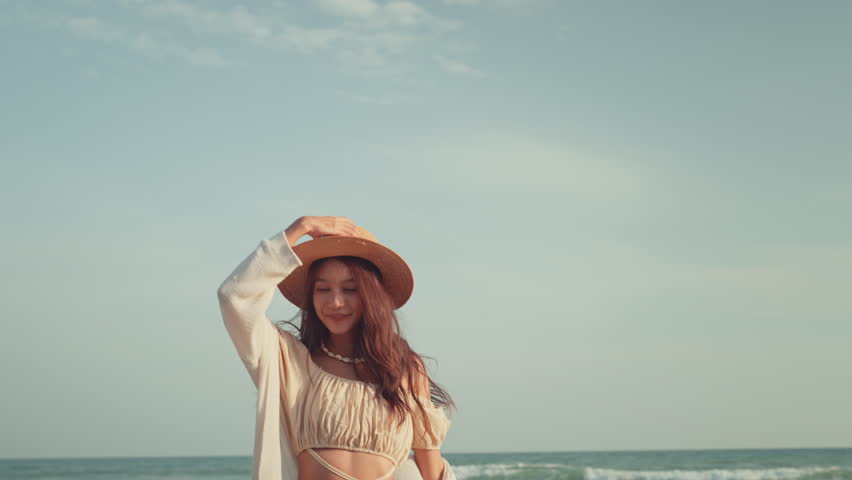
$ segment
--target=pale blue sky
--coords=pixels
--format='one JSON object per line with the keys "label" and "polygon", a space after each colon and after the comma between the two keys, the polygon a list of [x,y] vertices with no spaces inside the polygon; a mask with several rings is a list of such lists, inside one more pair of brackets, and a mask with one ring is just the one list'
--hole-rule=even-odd
{"label": "pale blue sky", "polygon": [[[214,290],[251,250],[301,215],[348,215],[406,258],[415,272],[416,292],[399,314],[407,337],[418,351],[438,359],[431,372],[460,405],[444,447],[445,452],[561,450],[852,446],[852,295],[852,228],[847,218],[852,201],[849,128],[852,105],[852,5],[848,2],[574,2],[523,0],[251,2],[249,6],[187,0],[0,2],[0,139],[3,278],[0,282],[0,457],[251,454],[255,391],[222,325]],[[273,319],[289,318],[296,310],[279,295],[269,311]]]}

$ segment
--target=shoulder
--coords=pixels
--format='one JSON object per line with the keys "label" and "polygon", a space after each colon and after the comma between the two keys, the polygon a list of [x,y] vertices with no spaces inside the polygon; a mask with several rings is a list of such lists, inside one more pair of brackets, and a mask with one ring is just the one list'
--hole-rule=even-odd
{"label": "shoulder", "polygon": [[298,341],[298,338],[291,332],[280,327],[276,327],[280,335],[284,341],[289,342]]}
{"label": "shoulder", "polygon": [[283,341],[284,345],[292,350],[303,350],[307,351],[307,348],[295,334],[287,330],[281,328],[277,328],[279,332],[280,337]]}

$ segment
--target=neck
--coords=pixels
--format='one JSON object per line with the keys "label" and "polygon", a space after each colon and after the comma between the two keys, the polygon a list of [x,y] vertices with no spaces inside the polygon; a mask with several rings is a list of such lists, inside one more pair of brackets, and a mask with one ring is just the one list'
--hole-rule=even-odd
{"label": "neck", "polygon": [[338,335],[331,333],[325,346],[332,352],[342,356],[351,358],[353,357],[355,341],[352,332],[349,333]]}

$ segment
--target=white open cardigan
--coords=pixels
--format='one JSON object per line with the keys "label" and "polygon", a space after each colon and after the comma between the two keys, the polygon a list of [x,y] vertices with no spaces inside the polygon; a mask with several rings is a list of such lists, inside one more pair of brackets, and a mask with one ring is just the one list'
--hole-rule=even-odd
{"label": "white open cardigan", "polygon": [[[298,465],[283,427],[280,394],[278,327],[271,322],[266,313],[279,283],[302,263],[292,249],[284,232],[280,232],[270,238],[262,240],[256,249],[223,281],[217,292],[224,323],[238,353],[258,391],[252,477],[253,480],[298,480]],[[394,480],[422,480],[413,458],[409,457],[395,473]],[[444,474],[441,480],[456,480],[449,463],[444,458]]]}

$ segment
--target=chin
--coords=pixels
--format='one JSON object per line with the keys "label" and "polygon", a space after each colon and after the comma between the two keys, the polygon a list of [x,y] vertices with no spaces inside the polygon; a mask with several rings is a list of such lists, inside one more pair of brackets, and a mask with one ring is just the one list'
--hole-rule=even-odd
{"label": "chin", "polygon": [[351,323],[343,324],[335,324],[333,320],[330,322],[324,324],[330,333],[336,335],[343,335],[348,333],[354,329],[355,325]]}
{"label": "chin", "polygon": [[343,335],[348,333],[352,331],[354,327],[354,326],[347,327],[343,327],[337,326],[333,328],[328,328],[331,334],[338,335]]}

